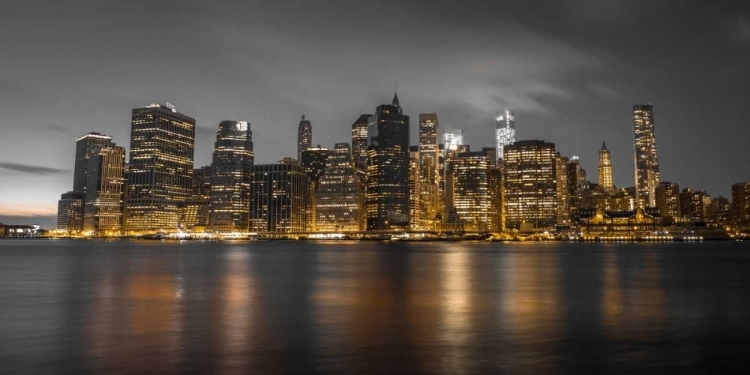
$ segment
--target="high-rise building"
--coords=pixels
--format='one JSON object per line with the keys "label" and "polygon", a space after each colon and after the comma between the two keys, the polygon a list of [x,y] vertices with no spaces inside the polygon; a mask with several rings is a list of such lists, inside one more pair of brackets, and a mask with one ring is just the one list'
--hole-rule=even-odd
{"label": "high-rise building", "polygon": [[148,106],[132,109],[130,159],[128,173],[127,209],[125,225],[127,231],[136,233],[166,231],[177,231],[183,203],[192,195],[192,181],[195,133],[195,119],[178,112],[175,107],[170,104],[163,105],[154,103]]}
{"label": "high-rise building", "polygon": [[255,232],[280,233],[301,232],[305,231],[306,215],[306,199],[308,192],[308,177],[303,167],[290,160],[285,160],[275,164],[254,165],[252,169],[250,195],[250,231]]}
{"label": "high-rise building", "polygon": [[635,166],[636,200],[640,209],[648,206],[652,207],[656,205],[654,192],[660,181],[658,158],[655,136],[655,126],[652,105],[633,105],[633,112],[634,134],[635,159]]}
{"label": "high-rise building", "polygon": [[404,115],[396,94],[391,104],[384,104],[377,107],[374,124],[368,131],[369,140],[368,155],[366,197],[367,225],[368,230],[408,229],[409,222],[409,117]]}
{"label": "high-rise building", "polygon": [[499,159],[503,158],[503,147],[513,144],[516,140],[515,127],[515,117],[513,112],[507,109],[503,109],[496,117],[495,137],[496,143],[496,155]]}
{"label": "high-rise building", "polygon": [[212,231],[223,232],[243,232],[248,230],[249,223],[250,176],[254,160],[254,155],[251,125],[244,121],[223,121],[219,123],[210,171],[210,216],[209,223]]}
{"label": "high-rise building", "polygon": [[497,157],[497,151],[495,147],[483,147],[481,150],[485,155],[488,159],[490,166],[497,167],[498,158]]}
{"label": "high-rise building", "polygon": [[750,182],[740,182],[732,185],[732,210],[734,219],[738,226],[744,228],[750,226]]}
{"label": "high-rise building", "polygon": [[555,164],[556,189],[557,191],[557,224],[563,226],[569,226],[571,223],[571,218],[570,204],[571,200],[570,193],[568,170],[569,158],[562,156],[558,153],[556,157]]}
{"label": "high-rise building", "polygon": [[680,211],[681,216],[684,221],[695,222],[705,222],[704,198],[706,195],[706,191],[698,191],[685,187],[679,195]]}
{"label": "high-rise building", "polygon": [[181,226],[185,229],[191,229],[195,230],[200,228],[205,229],[209,223],[210,209],[211,181],[211,166],[205,166],[200,168],[194,169],[192,183],[192,192],[190,197],[186,199],[182,207],[180,222]]}
{"label": "high-rise building", "polygon": [[420,167],[419,150],[419,146],[410,146],[409,155],[409,225],[409,229],[414,230],[421,230],[422,220],[421,216],[422,212],[420,202],[421,194],[422,177]]}
{"label": "high-rise building", "polygon": [[306,215],[307,219],[306,226],[306,230],[312,232],[317,231],[316,223],[318,216],[316,213],[317,203],[317,192],[320,179],[326,170],[327,160],[331,152],[328,148],[323,148],[318,145],[318,147],[311,147],[303,151],[301,156],[300,163],[304,169],[309,179],[308,186],[308,194],[306,200]]}
{"label": "high-rise building", "polygon": [[585,170],[581,167],[579,157],[577,156],[572,156],[567,165],[567,169],[569,205],[569,209],[571,213],[571,218],[577,215],[580,205],[581,195],[588,186],[588,182]]}
{"label": "high-rise building", "polygon": [[680,218],[680,189],[678,183],[668,182],[661,182],[655,189],[656,206],[659,210],[661,217],[666,220],[669,221]]}
{"label": "high-rise building", "polygon": [[449,152],[458,150],[458,148],[464,144],[463,129],[446,129],[443,134],[444,154],[446,158]]}
{"label": "high-rise building", "polygon": [[76,139],[76,151],[74,171],[74,182],[73,191],[77,191],[85,193],[86,188],[88,185],[88,179],[89,163],[90,159],[95,158],[99,156],[99,150],[103,147],[112,145],[112,137],[95,132],[91,132]]}
{"label": "high-rise building", "polygon": [[316,230],[320,232],[352,232],[361,230],[363,211],[363,199],[361,183],[356,173],[350,147],[347,143],[336,143],[333,150],[327,157],[325,171],[320,178],[317,190],[317,210]]}
{"label": "high-rise building", "polygon": [[490,206],[488,214],[490,222],[489,229],[491,232],[498,233],[502,232],[504,227],[503,193],[504,191],[502,171],[500,167],[490,167],[488,173],[488,180],[489,198]]}
{"label": "high-rise building", "polygon": [[425,183],[438,183],[439,177],[439,148],[438,144],[439,132],[439,123],[436,113],[419,113],[419,162],[421,170],[421,174]]}
{"label": "high-rise building", "polygon": [[57,223],[56,228],[57,230],[64,231],[68,234],[75,234],[81,232],[83,228],[84,196],[83,192],[71,191],[63,194],[58,202]]}
{"label": "high-rise building", "polygon": [[536,140],[526,140],[517,142],[504,147],[503,167],[504,175],[504,204],[506,215],[506,229],[512,229],[528,230],[552,228],[556,223],[557,217],[556,162],[555,144]]}
{"label": "high-rise building", "polygon": [[110,145],[101,147],[96,155],[92,155],[88,160],[87,171],[87,184],[84,196],[84,231],[99,236],[109,236],[120,235],[122,228],[122,218],[125,154],[125,149],[110,142]]}
{"label": "high-rise building", "polygon": [[614,193],[616,189],[613,182],[613,175],[610,152],[607,148],[605,141],[604,143],[603,141],[601,150],[599,152],[598,179],[598,183],[606,192]]}
{"label": "high-rise building", "polygon": [[301,160],[302,154],[303,151],[311,147],[312,147],[312,126],[310,121],[305,119],[305,115],[302,115],[298,127],[298,143],[297,160]]}
{"label": "high-rise building", "polygon": [[462,153],[449,160],[450,177],[452,181],[452,201],[455,214],[462,224],[464,230],[475,231],[488,231],[492,223],[490,211],[491,205],[489,186],[489,174],[490,162],[483,151]]}
{"label": "high-rise building", "polygon": [[362,114],[352,125],[352,153],[355,165],[358,172],[358,176],[364,181],[367,163],[368,131],[370,121],[376,118],[370,114]]}

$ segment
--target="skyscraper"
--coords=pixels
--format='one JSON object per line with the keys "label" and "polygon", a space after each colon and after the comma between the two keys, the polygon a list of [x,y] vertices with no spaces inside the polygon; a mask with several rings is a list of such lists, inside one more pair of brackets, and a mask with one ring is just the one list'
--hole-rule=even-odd
{"label": "skyscraper", "polygon": [[211,230],[222,232],[240,232],[247,231],[249,223],[250,175],[254,160],[252,133],[250,123],[243,121],[222,121],[217,132],[211,167],[210,189],[210,217],[209,222]]}
{"label": "skyscraper", "polygon": [[180,113],[170,104],[163,105],[154,103],[146,107],[132,109],[130,160],[129,164],[126,224],[126,230],[130,232],[142,232],[175,231],[179,222],[181,206],[192,193],[192,181],[195,133],[195,119]]}
{"label": "skyscraper", "polygon": [[439,125],[436,113],[419,113],[419,162],[424,182],[429,183],[437,183],[439,178],[439,148],[438,144],[439,132]]}
{"label": "skyscraper", "polygon": [[310,121],[305,119],[305,115],[303,114],[299,123],[298,128],[298,144],[297,161],[301,160],[302,154],[303,151],[311,147],[312,147],[312,126]]}
{"label": "skyscraper", "polygon": [[419,151],[419,146],[410,146],[409,155],[409,229],[414,230],[424,229],[421,226],[422,222],[421,215],[422,212],[420,202],[421,194],[422,177],[420,168]]}
{"label": "skyscraper", "polygon": [[616,189],[613,182],[613,176],[611,160],[610,153],[607,147],[605,142],[603,141],[601,150],[599,152],[598,179],[598,183],[606,192],[610,193],[614,193]]}
{"label": "skyscraper", "polygon": [[405,229],[409,226],[409,117],[403,114],[397,95],[395,93],[392,104],[384,104],[377,107],[374,126],[368,132],[369,137],[366,196],[367,228],[371,230]]}
{"label": "skyscraper", "polygon": [[125,149],[110,142],[110,145],[101,147],[96,155],[92,155],[89,159],[87,169],[87,184],[84,196],[84,232],[88,232],[97,236],[110,236],[119,235],[122,229],[122,212],[125,158]]}
{"label": "skyscraper", "polygon": [[453,207],[458,218],[462,222],[464,230],[477,231],[488,231],[492,223],[491,216],[491,196],[489,190],[489,174],[490,162],[483,151],[462,153],[449,161],[451,171]]}
{"label": "skyscraper", "polygon": [[101,147],[112,145],[112,137],[95,132],[91,132],[76,139],[76,151],[74,171],[74,182],[73,191],[77,191],[85,193],[86,188],[88,185],[88,169],[90,159],[98,157]]}
{"label": "skyscraper", "polygon": [[208,226],[210,214],[211,176],[211,166],[205,166],[203,167],[194,169],[192,181],[192,192],[190,197],[186,199],[182,207],[180,222],[185,229],[204,229]]}
{"label": "skyscraper", "polygon": [[352,146],[352,153],[356,169],[363,182],[364,180],[364,174],[366,170],[367,160],[368,134],[369,122],[371,118],[374,119],[374,116],[370,114],[362,114],[352,125],[352,138],[351,142]]}
{"label": "skyscraper", "polygon": [[316,213],[317,203],[317,194],[320,178],[324,175],[327,164],[327,159],[331,152],[328,148],[319,147],[311,147],[303,151],[301,156],[300,163],[308,177],[308,192],[306,200],[306,230],[313,232],[318,230],[316,224],[318,217]]}
{"label": "skyscraper", "polygon": [[284,161],[276,164],[254,165],[252,169],[250,196],[250,231],[255,232],[284,233],[305,231],[306,215],[305,207],[308,190],[308,178],[303,167],[296,163]]}
{"label": "skyscraper", "polygon": [[734,219],[739,228],[746,228],[750,227],[750,182],[740,182],[732,185],[732,211]]}
{"label": "skyscraper", "polygon": [[568,169],[569,160],[567,157],[561,156],[558,152],[555,162],[556,163],[555,170],[557,197],[557,225],[568,226],[571,222],[571,216],[570,205],[571,201],[570,196],[569,178],[567,173]]}
{"label": "skyscraper", "polygon": [[360,182],[355,170],[350,147],[347,143],[336,143],[333,150],[326,158],[325,171],[320,178],[317,190],[316,229],[320,232],[349,232],[361,230],[361,225],[363,213],[363,200]]}
{"label": "skyscraper", "polygon": [[496,143],[496,155],[499,159],[503,158],[503,147],[512,144],[516,141],[515,122],[515,117],[513,112],[507,109],[503,109],[496,117],[495,137]]}
{"label": "skyscraper", "polygon": [[68,235],[77,233],[83,231],[84,196],[82,192],[70,191],[63,194],[58,202],[57,223],[56,230],[65,231]]}
{"label": "skyscraper", "polygon": [[635,159],[635,175],[636,201],[640,209],[648,206],[652,207],[656,205],[654,193],[656,187],[660,181],[658,158],[655,137],[655,127],[653,113],[653,105],[633,105],[633,112],[634,134]]}
{"label": "skyscraper", "polygon": [[551,228],[555,225],[557,217],[556,160],[555,144],[536,140],[526,140],[517,142],[504,147],[503,169],[504,173],[504,204],[506,215],[506,228],[523,230]]}
{"label": "skyscraper", "polygon": [[461,129],[446,129],[443,135],[444,151],[446,158],[450,151],[456,151],[460,146],[464,145],[463,130]]}
{"label": "skyscraper", "polygon": [[684,188],[682,192],[679,194],[680,212],[682,219],[689,222],[705,222],[705,212],[704,199],[706,196],[706,191],[697,191],[690,188]]}

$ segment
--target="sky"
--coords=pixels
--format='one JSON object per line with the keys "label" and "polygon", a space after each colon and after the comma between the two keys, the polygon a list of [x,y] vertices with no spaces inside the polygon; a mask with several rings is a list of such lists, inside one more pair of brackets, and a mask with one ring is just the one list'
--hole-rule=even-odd
{"label": "sky", "polygon": [[0,22],[0,222],[53,224],[59,195],[72,188],[75,138],[92,131],[109,134],[118,145],[129,147],[131,109],[155,102],[172,102],[181,113],[197,118],[195,166],[209,165],[216,129],[222,120],[249,120],[253,130],[256,164],[273,162],[296,153],[296,131],[301,114],[313,123],[313,143],[332,148],[335,142],[350,142],[350,125],[363,113],[373,113],[377,105],[390,102],[397,77],[399,99],[405,113],[411,117],[411,139],[416,145],[419,113],[437,112],[441,128],[462,128],[472,149],[493,146],[494,116],[500,108],[515,110],[518,139],[540,139],[554,142],[560,154],[578,157],[594,183],[601,141],[611,150],[615,184],[621,188],[634,185],[632,104],[653,104],[662,181],[674,181],[685,187],[731,196],[731,183],[750,180],[749,114],[750,82],[750,7],[739,2],[570,0],[564,1],[283,1],[27,1],[4,4]]}

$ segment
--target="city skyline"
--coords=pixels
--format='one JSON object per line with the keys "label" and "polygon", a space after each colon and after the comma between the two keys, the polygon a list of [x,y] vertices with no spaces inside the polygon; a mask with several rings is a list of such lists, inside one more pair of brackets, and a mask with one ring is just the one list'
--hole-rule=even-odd
{"label": "city skyline", "polygon": [[[510,4],[506,13],[513,22],[471,29],[470,21],[484,19],[481,13],[492,9],[493,5],[471,4],[464,15],[450,21],[445,17],[453,8],[422,13],[413,5],[405,5],[397,19],[419,15],[419,24],[433,26],[449,21],[456,37],[440,32],[427,41],[448,58],[423,72],[417,42],[405,26],[374,33],[359,30],[352,36],[337,35],[337,26],[313,29],[310,36],[324,36],[329,44],[312,43],[298,51],[280,44],[301,37],[290,46],[306,46],[301,30],[309,21],[300,22],[287,31],[268,24],[285,16],[281,7],[263,6],[257,11],[269,19],[260,23],[266,30],[242,45],[239,41],[254,28],[219,26],[199,30],[196,46],[202,52],[218,51],[215,59],[187,58],[176,32],[161,33],[156,19],[146,20],[142,30],[94,22],[102,30],[96,38],[77,26],[100,12],[105,20],[130,14],[134,11],[117,4],[78,14],[76,3],[68,9],[15,5],[2,15],[3,28],[18,28],[14,14],[36,14],[44,26],[21,36],[24,43],[1,41],[7,52],[0,60],[9,74],[0,78],[0,125],[5,136],[0,139],[0,222],[10,217],[55,217],[57,199],[72,186],[75,138],[96,131],[129,148],[130,110],[155,102],[173,102],[181,112],[196,119],[195,168],[210,164],[215,126],[222,120],[243,119],[253,124],[258,164],[271,163],[294,154],[299,117],[302,112],[315,124],[315,144],[333,148],[335,142],[348,142],[353,118],[389,101],[393,77],[400,77],[399,94],[407,115],[416,120],[419,113],[437,112],[443,129],[461,128],[473,151],[490,146],[496,111],[507,107],[514,110],[517,120],[517,139],[549,140],[566,156],[579,156],[582,166],[592,175],[596,169],[598,147],[604,139],[610,149],[616,187],[633,186],[631,105],[653,103],[661,179],[717,195],[730,196],[732,183],[748,180],[750,152],[744,146],[742,101],[747,95],[747,80],[739,76],[750,47],[748,12],[744,9],[694,7],[669,19],[654,3],[651,14],[620,32],[613,31],[614,26],[623,26],[618,12],[628,13],[638,6],[615,3],[603,8],[576,2],[543,6],[540,12],[559,12],[558,21],[547,27],[524,16],[517,5]],[[358,49],[391,33],[406,36],[386,65],[354,58],[327,66],[336,51],[354,46]],[[165,38],[165,51],[152,59],[139,59],[132,41],[155,35]],[[240,20],[225,11],[188,3],[179,10],[204,22],[227,16],[229,26]],[[648,63],[629,56],[625,33],[649,38],[642,47],[657,54]],[[219,62],[228,74],[219,74],[208,68],[222,56],[240,53],[246,47],[269,53],[264,58],[241,55],[240,63]],[[578,20],[600,31],[601,37],[579,34],[570,28],[552,29],[567,20]],[[695,55],[692,46],[706,40],[710,55],[722,53],[720,66],[709,56]],[[108,39],[101,56],[94,56],[88,43]],[[486,49],[496,40],[510,47],[514,55]],[[311,57],[306,67],[290,66],[298,54]],[[319,20],[336,4],[326,4],[312,14]],[[166,14],[174,8],[162,4],[153,6],[153,14]],[[346,5],[332,14],[338,18],[354,11]],[[67,38],[70,51],[62,51],[53,44]],[[687,20],[699,13],[708,21],[698,25]],[[44,21],[59,14],[70,16],[70,21]],[[410,145],[416,145],[417,127],[412,123]],[[705,137],[694,136],[703,126],[713,132]],[[655,34],[652,22],[672,31]],[[229,81],[230,75],[248,74],[248,78]],[[606,36],[615,39],[610,48],[602,45]],[[456,44],[458,37],[471,36],[465,44]],[[135,59],[137,63],[126,68],[121,62]],[[383,11],[366,5],[366,9],[376,15]],[[46,27],[58,27],[53,36]],[[319,78],[310,72],[323,69]],[[300,86],[291,84],[301,76]],[[278,73],[291,68],[287,76]]]}

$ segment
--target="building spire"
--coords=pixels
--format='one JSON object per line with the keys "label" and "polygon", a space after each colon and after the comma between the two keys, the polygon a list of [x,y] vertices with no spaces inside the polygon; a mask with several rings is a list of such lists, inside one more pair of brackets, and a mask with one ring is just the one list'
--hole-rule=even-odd
{"label": "building spire", "polygon": [[607,151],[608,151],[605,141],[603,141],[602,145],[602,149],[600,150]]}
{"label": "building spire", "polygon": [[305,114],[302,114],[301,117],[301,121],[305,121]]}
{"label": "building spire", "polygon": [[394,97],[392,103],[393,106],[399,107],[399,100],[397,96],[397,78],[395,78],[394,81]]}

